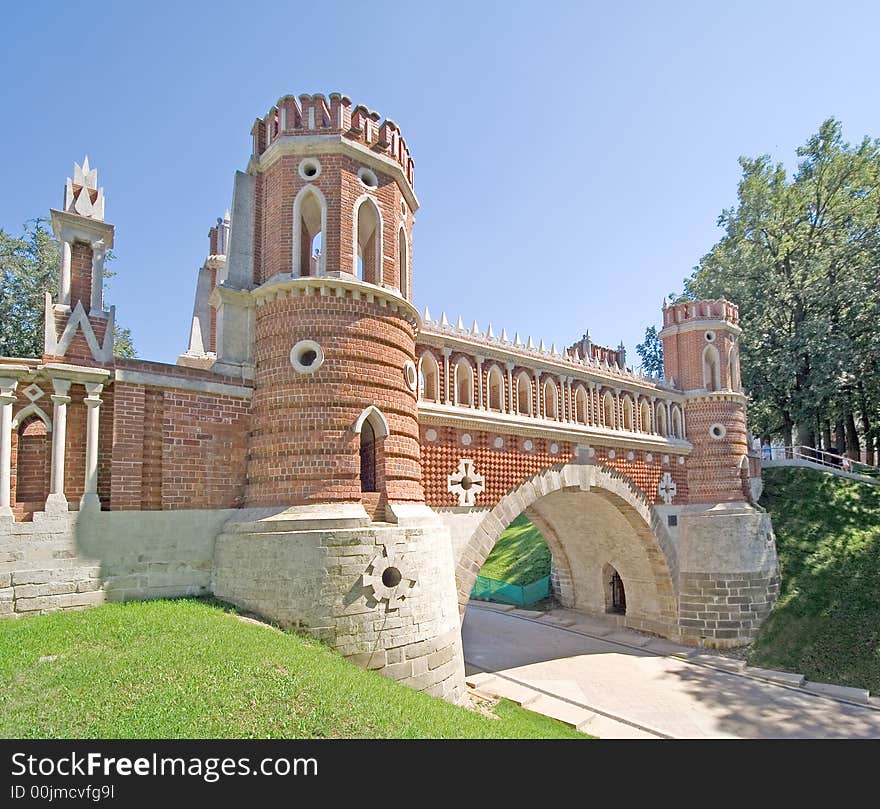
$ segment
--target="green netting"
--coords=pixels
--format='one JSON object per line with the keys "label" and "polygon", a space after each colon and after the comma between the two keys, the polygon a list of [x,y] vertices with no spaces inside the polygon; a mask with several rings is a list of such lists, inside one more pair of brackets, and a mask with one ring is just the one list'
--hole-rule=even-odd
{"label": "green netting", "polygon": [[548,597],[550,593],[550,577],[548,576],[524,586],[512,584],[485,577],[478,576],[471,593],[471,598],[498,603],[510,604],[521,607],[535,603]]}

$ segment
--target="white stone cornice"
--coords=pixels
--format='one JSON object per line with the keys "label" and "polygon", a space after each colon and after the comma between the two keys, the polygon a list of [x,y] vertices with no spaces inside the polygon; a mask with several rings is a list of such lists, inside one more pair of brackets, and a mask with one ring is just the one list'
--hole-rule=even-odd
{"label": "white stone cornice", "polygon": [[60,363],[48,363],[39,367],[43,370],[52,381],[66,381],[70,383],[91,384],[103,384],[110,380],[112,373],[106,369]]}
{"label": "white stone cornice", "polygon": [[690,391],[686,391],[684,397],[687,402],[700,401],[729,401],[736,402],[745,407],[748,402],[747,395],[733,390],[709,391],[702,389],[697,389]]}
{"label": "white stone cornice", "polygon": [[671,324],[663,328],[658,335],[661,339],[664,337],[696,330],[709,330],[724,329],[738,336],[743,332],[739,326],[721,318],[710,318],[702,317]]}
{"label": "white stone cornice", "polygon": [[693,447],[688,441],[666,438],[655,435],[605,429],[601,427],[570,422],[562,422],[489,411],[475,411],[470,409],[424,401],[419,401],[419,423],[425,425],[453,426],[465,429],[495,432],[533,437],[541,437],[578,443],[682,455],[689,455]]}
{"label": "white stone cornice", "polygon": [[52,226],[55,237],[62,242],[84,241],[90,244],[97,241],[103,241],[106,249],[112,248],[114,241],[114,225],[102,221],[81,216],[74,213],[52,209],[50,213]]}
{"label": "white stone cornice", "polygon": [[125,369],[116,369],[114,376],[116,382],[136,384],[147,386],[186,390],[203,393],[217,394],[237,398],[250,399],[253,395],[253,388],[220,381],[216,381],[173,376],[173,375]]}
{"label": "white stone cornice", "polygon": [[[339,297],[350,297],[355,300],[363,299],[389,309],[393,313],[398,313],[418,330],[421,325],[421,316],[417,309],[394,289],[379,286],[358,280],[331,276],[288,278],[270,281],[246,293],[258,307],[269,301],[293,297],[312,295]],[[223,288],[218,286],[215,292]]]}
{"label": "white stone cornice", "polygon": [[402,167],[396,160],[376,152],[357,142],[351,140],[340,134],[327,134],[323,135],[282,135],[274,140],[259,157],[252,157],[248,167],[249,173],[259,173],[266,170],[285,155],[302,155],[347,154],[358,161],[393,177],[404,196],[410,209],[414,213],[419,207],[419,203]]}

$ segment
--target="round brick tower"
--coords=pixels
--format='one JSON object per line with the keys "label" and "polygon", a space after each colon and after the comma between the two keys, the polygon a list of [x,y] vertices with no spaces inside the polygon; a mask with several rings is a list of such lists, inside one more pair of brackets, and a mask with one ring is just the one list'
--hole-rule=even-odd
{"label": "round brick tower", "polygon": [[688,490],[690,503],[744,502],[750,499],[748,476],[748,444],[745,411],[746,398],[742,391],[739,370],[739,335],[737,306],[724,300],[690,301],[664,307],[664,327],[661,333],[666,376],[686,395],[684,432],[694,448],[688,460]]}
{"label": "round brick tower", "polygon": [[745,398],[740,381],[738,308],[726,300],[700,300],[664,306],[663,344],[665,376],[685,394],[684,432],[693,449],[687,459],[688,504],[680,514],[679,575],[679,621],[682,639],[699,646],[735,646],[752,641],[778,595],[779,579],[775,542],[769,515],[751,502]]}
{"label": "round brick tower", "polygon": [[352,660],[420,690],[458,702],[466,696],[451,533],[425,504],[420,459],[415,338],[421,322],[412,302],[411,244],[414,212],[413,161],[396,124],[338,94],[286,96],[253,126],[253,153],[246,172],[236,173],[225,280],[210,293],[216,316],[217,371],[254,380],[244,508],[225,524],[215,544],[213,590],[219,597],[318,637]]}
{"label": "round brick tower", "polygon": [[413,216],[418,204],[412,188],[413,162],[397,126],[341,95],[286,97],[253,127],[254,153],[249,170],[254,176],[254,396],[245,505],[256,506],[363,502],[370,514],[384,520],[385,503],[424,502],[418,441],[415,342],[420,317],[411,303],[411,252]]}

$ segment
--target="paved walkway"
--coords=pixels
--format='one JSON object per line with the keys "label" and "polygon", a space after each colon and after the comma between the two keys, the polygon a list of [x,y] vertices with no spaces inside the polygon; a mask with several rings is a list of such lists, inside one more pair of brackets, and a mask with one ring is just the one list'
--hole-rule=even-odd
{"label": "paved walkway", "polygon": [[[562,609],[546,614],[517,610],[507,611],[471,603],[462,626],[468,680],[478,691],[514,699],[532,710],[560,718],[602,738],[880,738],[880,709],[875,703],[864,705],[806,692],[797,676],[743,668],[740,662],[692,650],[615,627],[607,622]],[[765,681],[762,676],[779,678],[780,684]],[[685,660],[675,654],[692,655]]]}

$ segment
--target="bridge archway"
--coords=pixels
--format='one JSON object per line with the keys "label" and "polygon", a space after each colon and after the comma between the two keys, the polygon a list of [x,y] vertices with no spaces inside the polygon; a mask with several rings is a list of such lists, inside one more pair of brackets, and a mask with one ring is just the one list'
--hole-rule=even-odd
{"label": "bridge archway", "polygon": [[460,612],[464,614],[476,576],[501,534],[515,518],[524,512],[542,534],[553,556],[557,588],[562,605],[591,614],[608,612],[608,569],[618,573],[626,592],[625,625],[667,636],[677,634],[676,585],[678,574],[677,549],[660,518],[654,512],[650,502],[628,477],[608,467],[585,464],[559,464],[539,472],[505,495],[484,517],[462,548],[457,561],[456,575]]}

